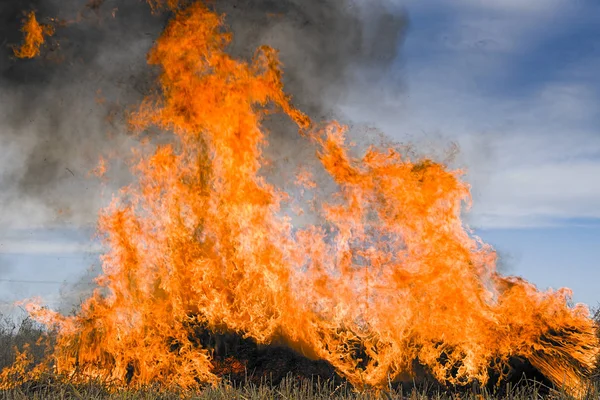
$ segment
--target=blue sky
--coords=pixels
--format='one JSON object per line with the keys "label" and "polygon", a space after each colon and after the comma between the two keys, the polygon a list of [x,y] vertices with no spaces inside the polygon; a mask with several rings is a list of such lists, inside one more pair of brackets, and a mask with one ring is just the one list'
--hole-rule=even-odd
{"label": "blue sky", "polygon": [[[467,168],[467,178],[472,185],[474,205],[465,219],[484,240],[499,250],[503,271],[524,277],[542,288],[567,286],[574,290],[574,300],[596,306],[600,301],[600,115],[597,110],[600,103],[600,23],[600,1],[527,0],[409,0],[403,1],[385,0],[391,9],[405,8],[410,13],[411,27],[396,69],[402,85],[390,85],[391,77],[383,77],[382,84],[359,94],[369,102],[357,101],[358,96],[350,96],[343,110],[354,119],[370,122],[398,140],[414,142],[423,152],[440,153],[449,142],[457,142],[461,149],[455,164]],[[9,309],[9,303],[19,298],[40,295],[52,306],[60,305],[61,284],[55,283],[29,285],[1,280],[77,281],[96,260],[98,248],[90,240],[91,232],[74,229],[35,230],[24,228],[0,233],[0,311]],[[79,286],[70,296],[76,297],[87,288]]]}

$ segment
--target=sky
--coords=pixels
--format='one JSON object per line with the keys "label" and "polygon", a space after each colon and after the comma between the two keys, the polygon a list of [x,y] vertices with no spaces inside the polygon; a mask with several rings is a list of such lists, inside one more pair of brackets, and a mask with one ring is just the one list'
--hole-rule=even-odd
{"label": "sky", "polygon": [[398,67],[403,69],[403,86],[397,95],[388,87],[380,92],[381,98],[376,107],[348,106],[347,113],[376,124],[390,136],[434,148],[441,143],[456,142],[460,149],[459,162],[467,171],[466,177],[472,186],[473,206],[464,218],[480,237],[498,250],[503,272],[525,277],[542,289],[567,286],[574,290],[573,300],[597,306],[600,301],[600,117],[598,111],[600,103],[600,27],[597,23],[600,3],[592,1],[516,0],[458,0],[454,1],[413,1],[393,3],[408,10],[411,26]]}
{"label": "sky", "polygon": [[[395,67],[401,71],[401,81],[382,79],[372,87],[368,97],[361,93],[350,94],[343,105],[343,111],[353,119],[370,123],[398,141],[410,141],[424,151],[437,151],[453,141],[460,149],[456,164],[466,169],[466,179],[472,184],[473,206],[464,219],[482,239],[499,250],[501,272],[525,277],[541,289],[571,287],[574,301],[596,306],[600,303],[600,117],[597,111],[600,104],[600,27],[597,23],[600,7],[598,1],[518,0],[388,1],[390,10],[406,9],[410,19],[409,32]],[[48,229],[12,229],[0,233],[0,312],[13,311],[15,300],[39,295],[51,307],[66,308],[90,289],[88,268],[98,264],[99,247],[92,240],[93,231],[70,227]],[[69,284],[82,281],[74,288]]]}

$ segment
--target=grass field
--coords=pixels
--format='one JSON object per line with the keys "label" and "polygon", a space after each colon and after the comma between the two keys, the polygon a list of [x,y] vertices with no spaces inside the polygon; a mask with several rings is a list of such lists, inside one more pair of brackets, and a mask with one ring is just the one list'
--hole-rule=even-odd
{"label": "grass field", "polygon": [[[240,399],[340,399],[405,399],[471,399],[475,400],[502,399],[522,400],[529,399],[567,399],[571,398],[556,390],[550,390],[534,382],[529,382],[514,388],[505,388],[505,393],[498,395],[484,391],[479,392],[457,391],[441,391],[434,385],[404,390],[400,389],[393,389],[378,394],[372,393],[357,393],[348,385],[335,385],[330,382],[298,381],[290,378],[284,380],[278,385],[271,385],[267,383],[260,385],[248,384],[236,386],[223,383],[216,387],[207,387],[200,391],[184,393],[176,392],[161,392],[151,388],[134,391],[122,391],[115,393],[110,393],[101,385],[97,384],[81,385],[77,386],[63,383],[37,382],[24,387],[0,392],[0,399],[153,399]],[[596,387],[584,399],[600,399],[600,391]]]}
{"label": "grass field", "polygon": [[[316,379],[300,379],[289,376],[275,385],[266,380],[258,384],[254,381],[230,383],[225,379],[216,387],[208,386],[200,390],[191,392],[165,391],[152,387],[134,391],[111,391],[100,383],[77,385],[61,382],[48,375],[36,382],[29,383],[10,390],[0,391],[0,399],[174,399],[322,399],[441,399],[475,399],[479,400],[506,399],[518,400],[533,399],[570,399],[558,389],[546,387],[540,383],[523,379],[518,385],[501,387],[497,393],[492,393],[486,390],[443,389],[436,383],[391,387],[380,393],[358,393],[349,384]],[[37,360],[41,359],[45,350],[44,344],[35,344],[43,334],[43,329],[28,318],[17,324],[10,319],[0,317],[0,369],[12,364],[15,358],[14,349],[28,345],[31,353]],[[595,378],[584,399],[600,399],[600,368]],[[595,312],[596,321],[600,321],[600,312]]]}

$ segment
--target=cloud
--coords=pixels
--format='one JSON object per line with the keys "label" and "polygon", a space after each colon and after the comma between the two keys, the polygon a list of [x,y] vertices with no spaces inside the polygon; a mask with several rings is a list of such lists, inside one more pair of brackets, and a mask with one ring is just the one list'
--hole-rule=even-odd
{"label": "cloud", "polygon": [[600,161],[577,161],[573,162],[548,162],[544,164],[519,167],[496,173],[493,177],[493,184],[484,193],[477,209],[478,213],[487,218],[494,217],[500,221],[504,218],[513,218],[518,216],[522,219],[529,219],[536,218],[542,221],[552,221],[579,218],[594,218],[600,219],[600,209],[597,204],[600,199],[600,183],[597,178],[600,173]]}
{"label": "cloud", "polygon": [[[600,119],[597,114],[600,103],[600,81],[593,72],[600,63],[599,51],[577,51],[577,45],[588,46],[580,40],[566,41],[561,47],[556,44],[557,38],[576,38],[579,27],[574,21],[585,20],[585,10],[579,9],[580,19],[573,18],[572,11],[561,1],[535,2],[462,0],[449,6],[408,2],[413,28],[407,40],[405,70],[407,96],[385,98],[375,106],[353,100],[344,108],[347,113],[373,123],[398,140],[417,142],[426,149],[437,142],[441,148],[453,141],[459,144],[461,151],[457,165],[468,169],[467,179],[472,183],[474,206],[466,218],[471,225],[481,228],[537,227],[564,224],[571,220],[600,218],[600,181],[596,178],[600,172]],[[572,58],[562,63],[563,53]],[[555,63],[543,63],[550,58]]]}
{"label": "cloud", "polygon": [[83,229],[8,229],[0,232],[0,256],[6,256],[5,260],[15,259],[9,256],[19,255],[40,256],[50,256],[54,255],[67,256],[76,256],[97,254],[102,251],[102,245],[97,241],[91,240],[92,236],[92,231]]}
{"label": "cloud", "polygon": [[484,10],[509,13],[514,14],[530,14],[532,13],[537,15],[555,10],[562,5],[567,5],[563,0],[531,0],[527,1],[515,0],[460,0],[455,3],[463,7],[467,6]]}
{"label": "cloud", "polygon": [[62,255],[76,253],[100,253],[102,249],[101,245],[90,243],[63,242],[53,241],[5,241],[0,244],[0,254],[37,254],[52,255],[57,254]]}

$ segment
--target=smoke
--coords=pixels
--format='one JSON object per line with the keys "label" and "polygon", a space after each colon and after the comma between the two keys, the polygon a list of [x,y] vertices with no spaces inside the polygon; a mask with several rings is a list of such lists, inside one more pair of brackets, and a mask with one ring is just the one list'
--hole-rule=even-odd
{"label": "smoke", "polygon": [[[124,156],[134,144],[125,127],[125,107],[137,104],[150,90],[157,72],[147,66],[145,56],[164,27],[169,15],[153,15],[144,2],[109,0],[103,1],[13,0],[0,2],[0,133],[0,145],[3,150],[0,201],[5,205],[0,213],[0,226],[90,225],[95,222],[98,208],[105,204],[108,195],[130,179],[125,165],[111,165],[110,186],[103,191],[98,181],[88,176],[102,154]],[[366,84],[380,76],[393,65],[405,33],[406,19],[404,14],[387,9],[381,0],[370,1],[368,6],[348,0],[220,0],[211,5],[226,16],[226,22],[236,36],[230,50],[235,56],[250,57],[258,45],[267,44],[279,49],[285,72],[286,90],[292,94],[295,104],[314,118],[319,119],[335,117],[337,101],[348,94],[351,87]],[[274,119],[267,124],[272,136],[268,155],[274,159],[273,170],[292,170],[290,160],[308,160],[313,152],[284,121]],[[41,23],[54,23],[57,32],[47,43],[40,57],[32,60],[15,59],[11,46],[20,44],[23,35],[19,31],[25,12],[35,10]]]}
{"label": "smoke", "polygon": [[284,77],[287,91],[291,93],[297,106],[312,117],[318,119],[331,116],[339,100],[348,93],[349,86],[355,86],[360,76],[368,73],[371,83],[392,65],[398,54],[407,25],[406,16],[402,13],[392,14],[393,10],[386,8],[382,0],[369,1],[367,10],[360,2],[346,0],[228,0],[215,2],[217,11],[227,14],[226,21],[236,36],[230,51],[237,56],[248,57],[259,44],[266,44],[278,49],[285,69]]}
{"label": "smoke", "polygon": [[[285,90],[292,96],[293,104],[316,121],[343,118],[337,106],[357,93],[364,97],[383,79],[390,80],[399,76],[393,70],[406,34],[408,23],[407,15],[401,10],[388,8],[384,0],[363,1],[341,0],[227,0],[215,2],[216,10],[227,15],[226,23],[234,33],[234,40],[229,50],[234,56],[249,58],[258,46],[266,44],[278,50],[283,65]],[[299,135],[295,126],[283,117],[274,116],[264,124],[269,133],[269,145],[264,153],[270,164],[262,169],[268,181],[293,194],[296,174],[302,169],[311,170],[320,190],[326,194],[332,185],[328,174],[309,168],[319,165],[313,145]],[[357,129],[353,137],[355,141],[365,134],[365,129]],[[300,219],[306,220],[308,213]],[[353,122],[345,119],[344,124]]]}
{"label": "smoke", "polygon": [[[125,134],[123,109],[117,104],[127,104],[140,100],[145,89],[141,86],[148,78],[144,55],[152,43],[152,37],[161,31],[161,22],[149,15],[144,5],[131,2],[121,5],[119,10],[123,15],[117,18],[101,15],[86,7],[83,1],[60,2],[39,0],[30,2],[16,1],[2,2],[0,40],[4,44],[0,50],[0,141],[3,151],[0,201],[4,204],[0,218],[0,226],[88,225],[95,222],[97,209],[104,203],[98,181],[87,177],[101,154],[109,150],[124,151],[131,147],[130,138]],[[18,45],[21,39],[20,24],[24,11],[36,10],[39,21],[47,23],[50,17],[65,21],[57,23],[56,35],[49,39],[41,57],[30,60],[15,59],[11,46]],[[115,185],[122,184],[122,179],[115,179]]]}

